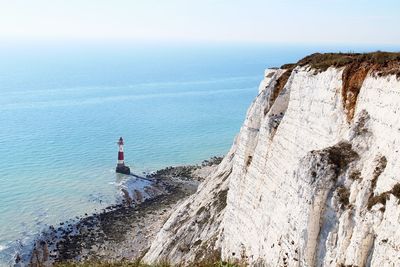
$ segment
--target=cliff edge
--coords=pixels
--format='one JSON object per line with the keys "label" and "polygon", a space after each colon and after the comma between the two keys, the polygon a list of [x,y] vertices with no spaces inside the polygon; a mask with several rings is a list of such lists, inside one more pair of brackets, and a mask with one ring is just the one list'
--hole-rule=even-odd
{"label": "cliff edge", "polygon": [[259,88],[259,93],[249,108],[245,121],[229,152],[219,166],[199,187],[196,193],[180,204],[163,226],[143,259],[148,262],[155,262],[161,259],[168,259],[173,263],[183,263],[198,262],[211,255],[227,260],[237,260],[260,266],[400,266],[400,149],[400,54],[379,52],[367,54],[313,54],[294,64],[285,65],[278,69],[267,69]]}

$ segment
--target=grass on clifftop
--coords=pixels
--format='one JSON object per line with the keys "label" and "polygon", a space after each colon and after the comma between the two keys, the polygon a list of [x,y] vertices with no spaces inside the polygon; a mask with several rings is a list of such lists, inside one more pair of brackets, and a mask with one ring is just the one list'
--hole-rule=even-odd
{"label": "grass on clifftop", "polygon": [[303,66],[308,65],[312,68],[320,71],[324,71],[331,67],[335,67],[339,68],[355,63],[366,63],[378,67],[389,72],[383,74],[395,74],[400,76],[400,52],[386,52],[376,51],[378,52],[364,53],[315,53],[305,57],[299,61],[295,64],[285,64],[280,68],[287,69],[292,69],[296,66]]}

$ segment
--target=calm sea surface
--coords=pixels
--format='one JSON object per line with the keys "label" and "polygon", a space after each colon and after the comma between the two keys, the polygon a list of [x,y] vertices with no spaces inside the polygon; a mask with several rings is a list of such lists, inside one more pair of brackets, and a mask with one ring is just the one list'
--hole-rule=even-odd
{"label": "calm sea surface", "polygon": [[116,201],[116,176],[114,172],[117,153],[116,141],[122,135],[126,141],[125,152],[126,161],[135,172],[151,171],[170,165],[197,163],[214,155],[222,155],[227,152],[245,117],[246,110],[257,93],[257,89],[265,68],[295,61],[314,50],[310,48],[301,48],[257,46],[232,46],[124,45],[43,45],[20,46],[6,45],[0,47],[0,265],[8,260],[20,243],[26,243],[46,225],[53,224],[103,207]]}

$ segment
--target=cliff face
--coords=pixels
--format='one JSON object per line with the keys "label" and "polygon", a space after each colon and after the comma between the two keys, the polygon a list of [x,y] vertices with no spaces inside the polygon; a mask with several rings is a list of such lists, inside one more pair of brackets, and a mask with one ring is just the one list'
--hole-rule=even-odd
{"label": "cliff face", "polygon": [[[265,78],[260,85],[259,94],[249,108],[246,119],[230,151],[216,171],[205,180],[196,193],[178,207],[161,230],[144,259],[150,262],[169,257],[174,262],[196,261],[212,253],[221,255],[223,259],[242,259],[254,265],[271,266],[400,266],[400,153],[400,82],[396,77],[396,73],[372,64],[345,64],[316,71],[311,60],[288,69],[273,69],[265,71]],[[381,70],[385,71],[384,75],[378,75]]]}

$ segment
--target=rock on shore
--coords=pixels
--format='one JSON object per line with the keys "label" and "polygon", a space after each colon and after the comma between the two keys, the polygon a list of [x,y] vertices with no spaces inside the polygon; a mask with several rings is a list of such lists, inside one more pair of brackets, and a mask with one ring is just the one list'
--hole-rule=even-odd
{"label": "rock on shore", "polygon": [[[156,234],[160,229],[178,203],[196,191],[199,181],[205,178],[201,170],[205,168],[209,169],[215,167],[222,160],[218,156],[204,162],[200,165],[194,165],[170,167],[157,171],[144,177],[132,176],[122,183],[120,187],[122,199],[121,203],[106,208],[99,213],[86,216],[77,221],[62,222],[57,226],[51,226],[36,240],[29,261],[30,266],[50,266],[55,262],[97,260],[132,260],[142,257],[149,247]],[[19,266],[25,266],[19,256],[17,260]]]}

